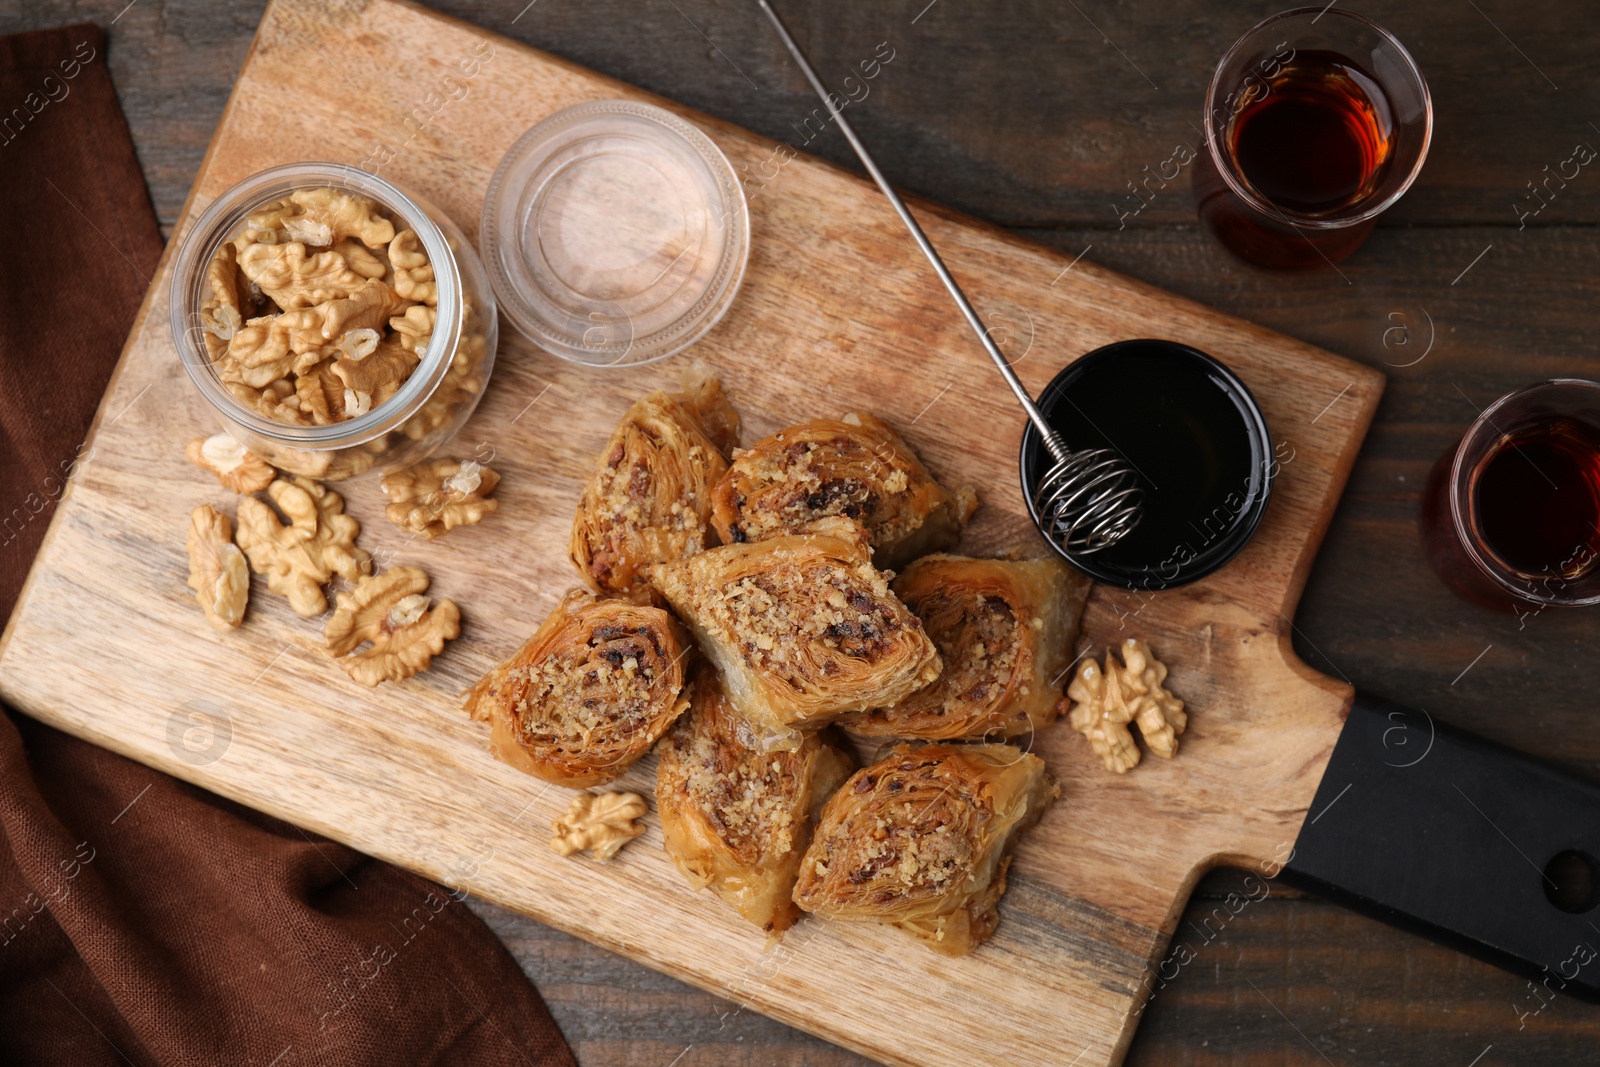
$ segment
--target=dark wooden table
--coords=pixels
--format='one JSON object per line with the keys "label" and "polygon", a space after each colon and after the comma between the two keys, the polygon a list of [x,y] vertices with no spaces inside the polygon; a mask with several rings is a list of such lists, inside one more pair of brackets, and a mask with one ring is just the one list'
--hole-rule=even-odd
{"label": "dark wooden table", "polygon": [[[1600,731],[1592,696],[1600,685],[1600,612],[1548,612],[1520,622],[1455,601],[1428,571],[1415,538],[1419,493],[1430,465],[1486,402],[1533,379],[1600,374],[1592,315],[1600,271],[1600,173],[1582,172],[1525,223],[1528,189],[1584,142],[1600,147],[1594,11],[1558,0],[1373,0],[1362,7],[1406,42],[1431,82],[1437,118],[1432,154],[1418,184],[1339,273],[1269,274],[1241,265],[1197,231],[1187,176],[1170,183],[1136,216],[1119,221],[1117,203],[1181,144],[1195,148],[1203,88],[1215,61],[1236,36],[1277,5],[1206,0],[783,0],[778,5],[825,78],[836,78],[886,40],[897,54],[850,117],[898,186],[1387,371],[1391,382],[1297,616],[1296,645],[1310,664],[1494,738],[1600,776]],[[1600,1010],[1558,996],[1541,1010],[1522,979],[1316,900],[1277,887],[1208,940],[1188,925],[1198,956],[1149,1006],[1129,1064],[1572,1065],[1596,1063]],[[791,143],[814,102],[750,0],[444,0],[450,13]],[[479,906],[544,994],[584,1065],[857,1064],[859,1058],[508,912]],[[262,0],[3,0],[0,33],[91,18],[110,28],[109,61],[162,222],[170,232],[261,14]],[[1226,871],[1204,881],[1184,921],[1198,924],[1241,879]],[[854,167],[844,141],[829,133],[806,148]]]}

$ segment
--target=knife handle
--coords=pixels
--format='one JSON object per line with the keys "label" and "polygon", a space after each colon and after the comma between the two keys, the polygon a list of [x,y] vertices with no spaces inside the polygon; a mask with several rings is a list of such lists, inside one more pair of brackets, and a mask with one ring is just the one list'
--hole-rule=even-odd
{"label": "knife handle", "polygon": [[1283,880],[1530,977],[1529,1013],[1536,1013],[1549,995],[1562,993],[1600,1002],[1600,786],[1537,759],[1434,720],[1424,709],[1393,703],[1358,691],[1282,876]]}

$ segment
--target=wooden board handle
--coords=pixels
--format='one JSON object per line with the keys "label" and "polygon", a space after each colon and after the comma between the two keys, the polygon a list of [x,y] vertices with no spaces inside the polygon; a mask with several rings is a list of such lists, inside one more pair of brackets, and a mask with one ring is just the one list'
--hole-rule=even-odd
{"label": "wooden board handle", "polygon": [[1526,1007],[1532,1015],[1557,991],[1600,1002],[1600,786],[1537,759],[1436,721],[1425,711],[1358,692],[1283,876],[1290,883],[1329,896],[1366,913],[1453,946],[1530,977]]}

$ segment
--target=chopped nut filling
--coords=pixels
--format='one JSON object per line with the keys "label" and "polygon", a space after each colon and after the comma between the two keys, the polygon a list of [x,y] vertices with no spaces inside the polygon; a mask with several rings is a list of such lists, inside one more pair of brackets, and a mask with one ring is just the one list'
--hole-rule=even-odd
{"label": "chopped nut filling", "polygon": [[936,591],[911,606],[938,648],[945,668],[938,681],[902,702],[897,711],[906,716],[983,715],[984,709],[1001,701],[1012,682],[1019,657],[1018,626],[1010,605],[1000,596],[984,596],[971,590]]}
{"label": "chopped nut filling", "polygon": [[841,517],[855,521],[868,532],[878,566],[897,568],[926,552],[953,546],[976,505],[976,496],[969,486],[950,491],[939,485],[903,439],[890,426],[864,412],[840,420],[814,419],[786,428],[737,453],[715,492],[713,521],[724,543],[754,542],[795,531],[820,518]]}
{"label": "chopped nut filling", "polygon": [[652,691],[663,658],[657,634],[647,627],[625,628],[603,627],[592,632],[587,644],[512,672],[512,678],[522,683],[513,711],[519,742],[583,750],[599,733],[631,735],[652,720],[659,710],[659,695]]}

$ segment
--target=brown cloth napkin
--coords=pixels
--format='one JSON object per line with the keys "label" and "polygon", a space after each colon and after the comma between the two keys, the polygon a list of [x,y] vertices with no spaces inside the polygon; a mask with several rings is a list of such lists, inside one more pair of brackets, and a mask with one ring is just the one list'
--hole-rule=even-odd
{"label": "brown cloth napkin", "polygon": [[[0,726],[0,1064],[64,1065],[492,1064],[572,1067],[574,1061],[538,994],[497,939],[457,897],[434,883],[245,808],[9,712]],[[103,34],[92,24],[0,38],[0,491],[0,618],[8,615],[157,263],[162,241],[106,66]]]}

